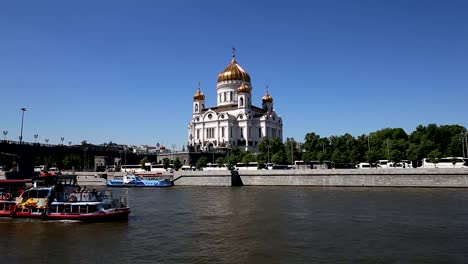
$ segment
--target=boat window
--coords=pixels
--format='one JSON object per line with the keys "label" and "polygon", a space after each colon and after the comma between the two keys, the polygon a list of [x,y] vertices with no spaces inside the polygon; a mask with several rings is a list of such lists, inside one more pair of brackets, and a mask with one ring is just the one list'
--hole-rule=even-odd
{"label": "boat window", "polygon": [[38,193],[38,198],[47,198],[49,193],[49,191],[47,190],[39,190]]}
{"label": "boat window", "polygon": [[38,190],[30,190],[28,194],[28,197],[26,198],[37,198],[38,196]]}

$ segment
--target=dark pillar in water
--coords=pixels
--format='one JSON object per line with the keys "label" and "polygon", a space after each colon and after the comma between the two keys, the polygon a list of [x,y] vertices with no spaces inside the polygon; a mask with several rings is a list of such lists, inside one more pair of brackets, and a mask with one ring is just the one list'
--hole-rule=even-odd
{"label": "dark pillar in water", "polygon": [[241,178],[237,170],[231,170],[231,186],[243,186],[243,183]]}

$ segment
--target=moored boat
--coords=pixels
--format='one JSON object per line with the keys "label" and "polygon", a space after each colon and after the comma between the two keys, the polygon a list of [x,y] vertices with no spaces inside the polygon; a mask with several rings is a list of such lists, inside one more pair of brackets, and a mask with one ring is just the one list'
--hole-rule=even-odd
{"label": "moored boat", "polygon": [[133,174],[127,174],[129,175],[124,175],[122,179],[108,180],[106,183],[107,186],[112,187],[170,187],[174,185],[172,181],[165,179],[161,180],[157,179],[143,179],[137,175]]}
{"label": "moored boat", "polygon": [[22,180],[18,179],[19,180],[0,180],[0,217],[9,217],[16,207],[16,200],[20,195],[22,191],[26,188],[26,184],[30,183],[32,181],[27,179]]}
{"label": "moored boat", "polygon": [[66,177],[58,176],[46,177],[45,182],[53,181],[54,185],[37,187],[37,181],[35,186],[23,192],[18,201],[15,209],[12,213],[12,217],[23,218],[38,218],[46,220],[76,220],[93,222],[98,221],[127,220],[130,211],[127,194],[123,195],[118,198],[114,198],[111,191],[106,191],[102,192],[82,190],[76,183],[76,176],[72,175]]}

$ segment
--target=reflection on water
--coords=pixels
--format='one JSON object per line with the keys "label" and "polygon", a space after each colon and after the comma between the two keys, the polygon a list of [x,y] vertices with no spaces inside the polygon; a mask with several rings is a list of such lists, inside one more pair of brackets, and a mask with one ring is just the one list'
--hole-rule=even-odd
{"label": "reflection on water", "polygon": [[3,263],[212,263],[272,263],[335,262],[375,263],[416,262],[420,263],[463,262],[468,261],[468,190],[461,189],[359,188],[264,187],[218,188],[188,187],[176,187],[165,189],[131,189],[129,194],[132,211],[128,222],[91,224],[68,222],[46,222],[34,220],[22,220],[0,219],[0,254]]}

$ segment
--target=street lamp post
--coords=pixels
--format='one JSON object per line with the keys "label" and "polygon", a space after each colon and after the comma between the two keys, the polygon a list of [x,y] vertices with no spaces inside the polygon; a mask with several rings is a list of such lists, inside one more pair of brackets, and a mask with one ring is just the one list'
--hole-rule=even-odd
{"label": "street lamp post", "polygon": [[20,109],[22,112],[21,130],[19,140],[20,138],[20,144],[22,144],[22,143],[23,135],[22,137],[23,131],[24,116],[24,112],[27,111],[27,108],[24,108],[24,107]]}
{"label": "street lamp post", "polygon": [[465,153],[468,158],[468,132],[466,132],[464,133],[465,139],[465,143],[466,151]]}
{"label": "street lamp post", "polygon": [[47,137],[45,140],[46,144],[48,144],[49,140]]}
{"label": "street lamp post", "polygon": [[267,159],[267,167],[268,169],[268,165],[270,162],[270,146],[268,141],[268,147],[267,145],[268,150]]}
{"label": "street lamp post", "polygon": [[386,139],[386,153],[387,155],[386,156],[388,161],[389,157],[389,139]]}
{"label": "street lamp post", "polygon": [[8,133],[8,131],[7,130],[3,130],[4,140],[5,141],[6,141],[6,137]]}
{"label": "street lamp post", "polygon": [[291,141],[291,165],[294,165],[294,146],[292,138],[291,137],[290,143]]}
{"label": "street lamp post", "polygon": [[465,149],[464,136],[462,132],[461,135],[461,139],[460,137],[462,147],[463,157],[465,157]]}
{"label": "street lamp post", "polygon": [[38,134],[34,134],[35,142],[36,144],[37,142]]}
{"label": "street lamp post", "polygon": [[63,142],[65,138],[63,137],[61,137],[61,143],[62,141],[61,145],[63,145]]}
{"label": "street lamp post", "polygon": [[170,145],[172,146],[172,161],[174,164],[174,153],[176,145],[174,144]]}
{"label": "street lamp post", "polygon": [[368,147],[368,151],[370,151],[370,135],[368,135],[367,139]]}

